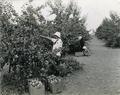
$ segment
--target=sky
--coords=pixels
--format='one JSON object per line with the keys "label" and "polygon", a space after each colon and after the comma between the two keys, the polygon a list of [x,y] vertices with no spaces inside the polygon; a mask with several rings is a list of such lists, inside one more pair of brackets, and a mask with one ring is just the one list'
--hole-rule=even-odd
{"label": "sky", "polygon": [[[74,0],[80,9],[81,13],[82,16],[86,16],[87,17],[86,24],[88,30],[94,29],[95,30],[102,22],[105,17],[109,17],[109,13],[112,11],[114,11],[120,15],[120,0]],[[28,0],[12,0],[12,3],[17,12],[20,12],[21,8],[23,5],[24,4],[28,2]],[[33,0],[32,4],[36,7],[42,5],[40,4],[44,4],[46,0]],[[69,4],[70,0],[63,0],[64,4]],[[44,11],[44,14],[48,15],[47,14],[46,12],[48,11]]]}

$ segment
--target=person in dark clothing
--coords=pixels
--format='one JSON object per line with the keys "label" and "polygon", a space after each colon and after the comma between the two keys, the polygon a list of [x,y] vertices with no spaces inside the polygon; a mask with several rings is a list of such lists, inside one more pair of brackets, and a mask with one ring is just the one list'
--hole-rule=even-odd
{"label": "person in dark clothing", "polygon": [[79,47],[77,47],[81,50],[79,51],[82,51],[84,46],[85,46],[85,42],[83,37],[81,36],[79,36],[78,39]]}
{"label": "person in dark clothing", "polygon": [[76,52],[80,52],[83,51],[83,47],[85,46],[85,42],[83,37],[80,35],[75,42],[76,43],[74,43],[69,46],[70,50],[70,53],[73,54]]}
{"label": "person in dark clothing", "polygon": [[77,48],[81,49],[77,52],[83,52],[84,57],[85,56],[89,56],[90,54],[90,53],[87,47],[86,48],[86,44],[84,38],[81,36],[78,37],[79,47]]}

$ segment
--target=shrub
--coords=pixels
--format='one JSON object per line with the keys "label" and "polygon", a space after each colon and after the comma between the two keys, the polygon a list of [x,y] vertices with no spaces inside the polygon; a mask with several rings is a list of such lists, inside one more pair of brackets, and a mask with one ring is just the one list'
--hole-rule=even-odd
{"label": "shrub", "polygon": [[[1,50],[2,57],[4,61],[3,64],[8,63],[10,64],[9,72],[10,71],[16,72],[17,65],[19,67],[21,72],[23,73],[26,78],[29,77],[30,74],[28,73],[33,71],[35,72],[33,76],[35,76],[39,73],[42,73],[38,70],[44,67],[44,64],[46,60],[44,56],[46,56],[48,52],[50,52],[52,44],[51,42],[45,39],[40,38],[39,34],[40,35],[44,35],[48,36],[50,35],[57,30],[61,32],[62,34],[62,36],[64,48],[63,52],[68,51],[69,49],[69,44],[74,43],[74,40],[79,33],[82,34],[88,41],[89,37],[88,33],[86,30],[85,23],[85,19],[80,17],[79,14],[78,8],[73,6],[75,5],[72,3],[66,8],[63,8],[62,3],[61,1],[53,5],[49,4],[53,11],[53,13],[57,15],[57,16],[53,22],[53,25],[51,21],[46,22],[46,21],[43,16],[38,12],[40,11],[42,7],[38,8],[33,8],[32,6],[28,6],[28,8],[27,9],[22,11],[23,12],[21,16],[18,16],[14,9],[13,9],[11,5],[7,4],[7,6],[6,6],[3,4],[3,14],[1,14],[1,24],[0,22],[1,27],[1,31],[0,31],[2,35],[1,40]],[[11,22],[12,16],[16,17],[13,20],[16,22],[14,23]],[[9,7],[9,11],[4,11],[6,9],[5,7]],[[73,15],[72,19],[68,16]],[[49,59],[48,57],[48,61],[51,61],[50,57]],[[55,10],[56,8],[56,12]]]}
{"label": "shrub", "polygon": [[[13,12],[15,12],[11,6],[10,8],[10,12],[6,12],[5,10],[6,13],[0,14],[1,18],[0,19],[1,20],[0,25],[0,32],[2,36],[1,39],[1,46],[0,50],[2,59],[3,59],[2,66],[2,68],[4,64],[9,64],[9,74],[7,75],[9,78],[11,80],[7,80],[9,79],[5,77],[5,80],[9,82],[9,84],[6,84],[2,91],[9,90],[13,89],[18,88],[17,90],[24,91],[27,86],[27,81],[26,81],[28,78],[37,77],[41,78],[42,77],[44,73],[42,68],[45,68],[45,64],[47,54],[46,54],[50,49],[50,42],[45,39],[41,39],[39,36],[40,34],[49,35],[46,31],[44,34],[43,29],[47,26],[43,24],[45,23],[39,25],[39,24],[36,23],[36,20],[34,16],[32,16],[36,13],[32,13],[28,11],[26,12],[28,13],[22,12],[24,13],[20,16],[19,16]],[[10,22],[10,19],[13,17],[11,16],[15,16],[15,19],[14,19],[17,24],[14,24]],[[54,63],[54,59],[53,62],[49,55],[47,60],[53,63]],[[41,14],[40,16],[39,14],[40,19],[42,18]],[[43,20],[40,22],[44,22],[44,18]],[[2,5],[6,7],[8,7],[4,5],[4,4]],[[7,83],[4,81],[3,81],[3,83]],[[3,6],[3,11],[4,11],[4,7]],[[30,10],[33,10],[31,7]],[[10,77],[9,75],[13,74]]]}
{"label": "shrub", "polygon": [[1,94],[4,95],[21,95],[26,92],[28,92],[28,87],[27,80],[20,80],[16,77],[18,76],[16,76],[12,73],[6,73],[8,74],[4,74],[2,80],[1,84],[2,82],[1,87]]}
{"label": "shrub", "polygon": [[[30,6],[25,10],[22,11],[22,15],[20,16],[19,17],[13,8],[10,4],[4,5],[4,3],[1,3],[3,7],[2,8],[0,16],[0,32],[2,36],[1,39],[1,44],[0,51],[2,59],[1,63],[2,65],[9,64],[9,74],[4,77],[5,78],[3,82],[4,83],[8,83],[5,80],[11,83],[5,85],[10,87],[10,89],[15,89],[16,87],[16,91],[20,90],[20,92],[25,90],[27,87],[27,79],[29,78],[33,78],[37,77],[40,78],[53,74],[58,76],[61,75],[61,66],[62,68],[64,62],[66,68],[65,70],[66,74],[75,70],[78,69],[78,62],[77,62],[73,60],[69,61],[66,59],[59,59],[54,55],[51,53],[51,49],[52,43],[46,39],[42,39],[39,35],[51,36],[56,30],[60,31],[62,33],[62,37],[65,49],[69,49],[67,46],[74,41],[76,35],[80,33],[84,35],[85,35],[86,39],[88,38],[88,33],[87,33],[85,25],[84,26],[85,21],[84,19],[80,19],[78,10],[76,9],[77,8],[73,9],[72,8],[73,18],[67,18],[71,15],[71,11],[69,7],[74,5],[70,5],[67,9],[63,9],[67,12],[64,13],[62,10],[59,14],[59,8],[57,9],[57,13],[55,12],[57,16],[53,23],[49,21],[47,22],[44,18],[39,12],[42,9],[40,8],[35,9],[31,6]],[[35,14],[36,15],[38,19],[36,20]],[[10,10],[6,11],[6,6],[8,10],[9,9]],[[13,22],[10,20],[13,19]],[[53,7],[53,11],[54,13],[54,9]],[[14,16],[14,18],[11,17]],[[51,68],[55,67],[54,68],[54,69]],[[66,11],[69,10],[68,12]],[[79,30],[74,30],[77,29]]]}
{"label": "shrub", "polygon": [[120,39],[119,41],[120,37],[120,28],[119,27],[120,23],[120,19],[118,15],[114,13],[111,13],[110,16],[110,18],[108,18],[104,19],[102,24],[97,28],[96,35],[99,39],[101,39],[105,41],[106,46],[113,47],[120,47]]}
{"label": "shrub", "polygon": [[61,62],[57,68],[57,69],[59,72],[59,76],[63,76],[61,77],[66,76],[69,74],[74,72],[75,71],[79,70],[83,70],[83,64],[79,62],[75,59],[72,57],[65,57],[67,58],[62,58]]}

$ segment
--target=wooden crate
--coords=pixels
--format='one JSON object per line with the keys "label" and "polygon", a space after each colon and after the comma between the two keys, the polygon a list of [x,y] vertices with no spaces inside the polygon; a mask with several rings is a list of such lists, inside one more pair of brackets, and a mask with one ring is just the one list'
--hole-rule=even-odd
{"label": "wooden crate", "polygon": [[45,95],[45,89],[44,85],[39,86],[41,87],[33,86],[29,83],[29,91],[30,95]]}
{"label": "wooden crate", "polygon": [[62,92],[64,89],[64,82],[62,78],[60,77],[56,77],[49,79],[48,77],[48,84],[50,91],[54,94],[56,94]]}

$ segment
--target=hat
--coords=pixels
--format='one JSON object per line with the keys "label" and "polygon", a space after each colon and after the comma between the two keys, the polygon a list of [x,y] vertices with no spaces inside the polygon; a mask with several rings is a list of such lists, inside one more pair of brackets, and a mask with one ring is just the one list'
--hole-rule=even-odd
{"label": "hat", "polygon": [[61,37],[61,33],[60,32],[56,32],[55,34],[54,32],[54,35],[60,38]]}

